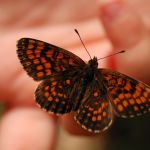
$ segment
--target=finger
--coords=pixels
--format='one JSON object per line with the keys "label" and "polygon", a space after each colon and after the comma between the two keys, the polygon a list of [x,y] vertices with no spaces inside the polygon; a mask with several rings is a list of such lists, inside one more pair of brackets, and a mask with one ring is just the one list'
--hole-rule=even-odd
{"label": "finger", "polygon": [[17,76],[19,77],[16,77],[14,81],[12,81],[10,92],[11,94],[12,92],[14,101],[11,101],[9,96],[9,105],[14,106],[23,105],[21,106],[30,105],[35,105],[34,94],[35,89],[38,83],[33,81],[33,79],[29,77],[28,76],[24,70],[22,68],[22,72]]}
{"label": "finger", "polygon": [[[62,148],[62,147],[66,150],[75,150],[79,149],[92,150],[104,150],[106,147],[108,140],[108,139],[107,135],[101,134],[93,134],[89,133],[81,128],[73,119],[73,114],[63,119],[63,127],[61,126],[59,130],[59,135],[56,147],[57,150],[61,150]],[[73,129],[74,127],[74,131]]]}
{"label": "finger", "polygon": [[36,109],[23,108],[21,109],[16,109],[11,111],[4,115],[1,121],[0,132],[0,149],[3,150],[14,150],[19,149],[36,150],[40,150],[42,149],[47,150],[51,150],[54,145],[56,130],[56,126],[55,122],[53,118],[49,118],[46,114],[41,111],[36,110]]}
{"label": "finger", "polygon": [[107,2],[100,6],[100,16],[104,25],[106,31],[108,36],[112,42],[113,46],[119,49],[126,48],[124,49],[129,48],[133,46],[142,39],[143,33],[144,25],[139,15],[133,10],[131,6],[124,2],[119,0],[116,0],[112,1],[108,0]]}
{"label": "finger", "polygon": [[148,71],[145,66],[149,65],[150,63],[149,57],[150,53],[149,48],[150,48],[149,41],[149,36],[146,28],[140,17],[133,8],[126,3],[122,1],[117,0],[115,1],[111,1],[111,2],[108,0],[106,4],[101,5],[100,10],[100,16],[108,36],[110,39],[115,50],[125,49],[126,53],[122,55],[116,56],[115,59],[116,62],[114,62],[113,56],[111,62],[112,63],[116,63],[117,70],[134,77],[138,79],[146,82],[150,82],[149,77],[150,73],[149,69]]}

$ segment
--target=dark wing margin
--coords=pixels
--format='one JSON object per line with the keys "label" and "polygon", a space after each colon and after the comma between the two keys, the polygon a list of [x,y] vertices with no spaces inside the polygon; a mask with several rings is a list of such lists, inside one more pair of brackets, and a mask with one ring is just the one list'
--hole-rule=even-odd
{"label": "dark wing margin", "polygon": [[35,80],[39,81],[40,80],[45,79],[49,77],[59,73],[68,69],[69,68],[79,67],[86,64],[85,63],[81,58],[80,58],[74,54],[64,49],[45,42],[34,39],[28,38],[23,38],[19,40],[17,44],[17,53],[21,63],[28,74],[30,76]]}
{"label": "dark wing margin", "polygon": [[80,124],[82,128],[87,130],[90,132],[98,133],[104,131],[109,128],[112,123],[113,119],[111,106],[107,98],[105,91],[102,91],[104,90],[100,88],[96,80],[93,80],[87,88],[85,93],[85,97],[81,103],[76,113],[75,118],[75,119],[79,125]]}
{"label": "dark wing margin", "polygon": [[107,89],[110,100],[111,103],[117,115],[124,118],[139,116],[146,113],[150,111],[150,87],[144,83],[140,81],[134,79],[130,77],[116,71],[114,71],[110,69],[99,69],[100,74],[102,74],[103,79],[103,83]]}

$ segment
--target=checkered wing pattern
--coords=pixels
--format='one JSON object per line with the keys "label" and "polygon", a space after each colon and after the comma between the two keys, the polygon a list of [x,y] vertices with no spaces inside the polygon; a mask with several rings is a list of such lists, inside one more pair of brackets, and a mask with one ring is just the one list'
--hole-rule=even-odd
{"label": "checkered wing pattern", "polygon": [[141,115],[150,111],[150,87],[147,85],[139,81],[135,80],[132,78],[118,72],[110,70],[111,69],[99,69],[100,72],[103,76],[103,82],[108,91],[108,95],[112,104],[117,115],[124,118],[131,117],[133,117]]}
{"label": "checkered wing pattern", "polygon": [[112,121],[112,111],[111,106],[109,102],[106,94],[104,90],[100,88],[100,87],[97,81],[95,80],[92,82],[91,82],[87,89],[85,93],[85,98],[81,102],[79,107],[77,111],[75,117],[76,122],[81,125],[81,127],[91,132],[99,133],[100,132],[105,130],[111,125]]}
{"label": "checkered wing pattern", "polygon": [[45,79],[71,68],[82,67],[80,66],[85,65],[84,61],[74,54],[62,48],[49,44],[45,42],[34,39],[27,38],[23,38],[19,40],[17,45],[18,49],[17,51],[20,61],[24,68],[27,72],[29,76],[30,76],[35,80],[39,81],[40,80]]}
{"label": "checkered wing pattern", "polygon": [[57,114],[57,115],[62,114],[68,113],[72,110],[72,106],[71,101],[69,98],[69,94],[73,83],[71,77],[66,77],[60,76],[58,77],[52,77],[43,81],[44,82],[40,83],[35,92],[35,99],[37,104],[43,109],[51,113],[51,112]]}

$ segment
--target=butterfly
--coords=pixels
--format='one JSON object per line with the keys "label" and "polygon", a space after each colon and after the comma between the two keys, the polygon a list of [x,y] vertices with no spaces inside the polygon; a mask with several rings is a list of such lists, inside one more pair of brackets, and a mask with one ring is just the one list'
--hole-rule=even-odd
{"label": "butterfly", "polygon": [[30,77],[31,77],[36,81],[41,81],[41,82],[36,89],[35,94],[35,100],[38,105],[43,109],[49,112],[51,112],[57,115],[65,114],[74,111],[75,115],[74,117],[76,121],[82,128],[87,130],[91,132],[98,133],[104,131],[109,128],[112,123],[114,119],[113,114],[123,118],[129,118],[142,115],[150,111],[150,87],[144,83],[140,81],[134,79],[128,76],[118,72],[110,69],[98,68],[98,61],[97,57],[92,58],[86,63],[80,58],[74,54],[64,49],[45,42],[34,39],[28,38],[23,38],[18,41],[17,47],[18,47],[17,51],[18,57],[24,69]]}

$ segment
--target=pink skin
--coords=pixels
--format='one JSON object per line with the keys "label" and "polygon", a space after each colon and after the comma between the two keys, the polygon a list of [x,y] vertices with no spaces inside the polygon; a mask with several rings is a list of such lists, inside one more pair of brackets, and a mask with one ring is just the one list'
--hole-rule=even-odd
{"label": "pink skin", "polygon": [[[73,30],[74,28],[78,29],[86,46],[92,56],[102,57],[119,50],[125,49],[126,53],[100,61],[100,67],[111,67],[141,80],[147,83],[150,83],[150,72],[148,68],[150,63],[150,52],[149,35],[150,24],[149,20],[150,12],[146,11],[147,7],[150,6],[150,0],[135,0],[130,4],[117,0],[107,0],[107,3],[99,3],[95,0],[95,4],[91,9],[91,3],[86,3],[86,9],[91,10],[87,15],[81,14],[82,10],[79,6],[84,4],[77,3],[75,6],[73,1],[63,1],[59,2],[55,0],[52,4],[35,0],[29,3],[16,0],[16,1],[8,1],[0,4],[1,10],[5,11],[6,16],[0,16],[1,27],[0,31],[2,31],[0,43],[1,47],[0,64],[1,64],[0,69],[1,76],[0,81],[0,100],[5,104],[6,108],[5,114],[2,117],[0,125],[0,150],[18,150],[22,149],[29,150],[40,149],[46,150],[53,149],[56,141],[57,126],[56,123],[57,118],[53,115],[49,115],[36,107],[33,98],[33,92],[38,83],[29,78],[19,63],[16,53],[16,41],[22,37],[33,37],[65,48],[73,52],[86,61],[90,60],[88,56]],[[74,135],[94,135],[80,128],[73,119],[73,114],[70,115],[59,117],[60,123],[66,131]],[[106,140],[106,137],[102,136],[100,137]],[[72,12],[68,14],[66,10]],[[84,19],[84,23],[79,21]],[[93,18],[98,15],[97,19]],[[95,11],[97,7],[99,11]],[[79,11],[79,15],[75,13]]]}

